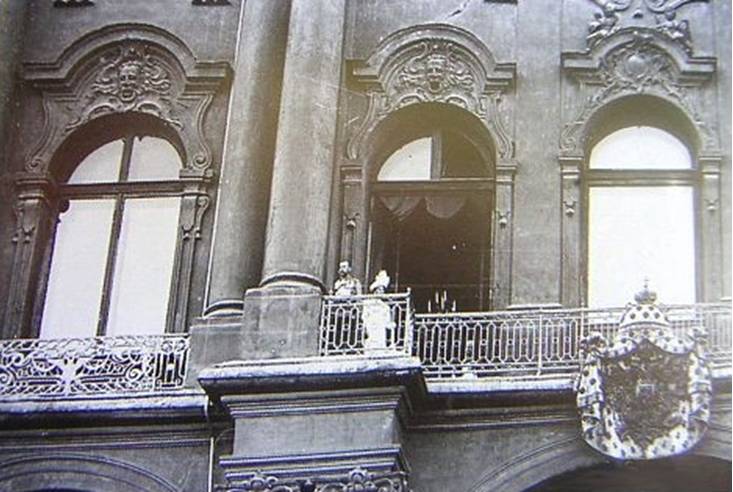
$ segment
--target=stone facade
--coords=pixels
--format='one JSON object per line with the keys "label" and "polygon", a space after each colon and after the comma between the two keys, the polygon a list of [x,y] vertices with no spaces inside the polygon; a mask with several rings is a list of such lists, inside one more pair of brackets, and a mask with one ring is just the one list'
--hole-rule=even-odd
{"label": "stone facade", "polygon": [[[57,220],[69,206],[65,183],[81,158],[129,127],[170,141],[182,158],[179,176],[157,190],[181,199],[165,331],[187,342],[184,359],[162,356],[149,374],[155,389],[74,391],[66,378],[64,393],[0,397],[0,490],[211,491],[540,491],[546,483],[573,483],[574,473],[596,469],[612,483],[623,483],[624,469],[583,443],[572,383],[574,372],[547,379],[495,365],[484,379],[454,361],[452,378],[434,379],[407,338],[402,349],[364,354],[363,346],[331,357],[324,345],[327,297],[342,261],[349,261],[355,275],[366,287],[377,272],[375,202],[395,191],[377,182],[381,164],[410,136],[436,130],[459,132],[490,167],[484,179],[431,187],[428,197],[458,189],[487,208],[485,263],[488,312],[544,314],[548,309],[579,309],[588,303],[587,248],[590,151],[603,135],[634,124],[664,128],[688,146],[694,169],[665,175],[657,184],[694,187],[696,301],[726,305],[729,338],[731,277],[731,5],[729,0],[161,0],[5,1],[0,10],[0,156],[0,320],[3,340],[39,338]],[[705,438],[691,452],[669,459],[687,478],[694,460],[716,477],[731,467],[730,347],[713,381],[712,413]],[[7,344],[0,352],[0,388],[17,362]],[[654,175],[624,174],[623,184],[653,183]],[[72,372],[99,359],[81,357],[63,362]],[[652,484],[660,469],[636,465]],[[132,369],[146,357],[124,352]],[[165,372],[180,360],[184,371]]]}

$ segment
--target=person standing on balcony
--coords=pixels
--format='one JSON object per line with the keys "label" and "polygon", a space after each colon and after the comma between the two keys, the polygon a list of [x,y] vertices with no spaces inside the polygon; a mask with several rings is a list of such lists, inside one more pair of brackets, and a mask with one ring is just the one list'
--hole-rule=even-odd
{"label": "person standing on balcony", "polygon": [[333,290],[335,296],[346,297],[353,296],[362,294],[362,285],[358,278],[354,277],[352,273],[352,269],[348,261],[342,261],[339,265],[338,274],[339,278],[335,281]]}

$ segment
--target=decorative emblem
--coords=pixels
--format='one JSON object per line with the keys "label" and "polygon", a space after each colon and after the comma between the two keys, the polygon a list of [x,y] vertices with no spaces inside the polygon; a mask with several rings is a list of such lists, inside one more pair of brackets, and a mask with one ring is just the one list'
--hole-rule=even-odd
{"label": "decorative emblem", "polygon": [[440,101],[451,97],[474,98],[476,80],[466,64],[456,52],[456,46],[451,42],[437,40],[420,42],[418,54],[407,62],[401,70],[393,88],[393,93],[399,94],[399,99],[414,97],[422,101]]}
{"label": "decorative emblem", "polygon": [[172,81],[169,72],[160,60],[156,58],[144,44],[136,43],[119,46],[100,57],[98,73],[86,91],[86,103],[81,113],[67,125],[66,131],[70,131],[99,115],[135,111],[152,114],[179,128],[182,124],[172,115],[171,98]]}
{"label": "decorative emblem", "polygon": [[581,373],[577,385],[577,402],[581,418],[582,434],[588,444],[605,455],[622,460],[637,460],[667,457],[683,453],[699,442],[706,429],[710,414],[711,392],[711,378],[705,355],[705,334],[703,326],[694,326],[689,333],[682,333],[672,329],[665,315],[656,304],[656,295],[645,287],[623,313],[617,335],[610,340],[600,333],[592,333],[582,341]]}
{"label": "decorative emblem", "polygon": [[[673,41],[681,45],[688,53],[692,53],[692,42],[688,20],[677,20],[677,12],[679,8],[686,4],[694,2],[705,2],[709,0],[591,0],[599,6],[600,10],[594,13],[594,18],[588,23],[588,34],[586,38],[588,46],[592,48],[600,42],[626,27],[639,27],[642,19],[646,16],[653,16],[655,24],[650,27],[663,34]],[[622,20],[621,12],[631,12],[625,15]]]}

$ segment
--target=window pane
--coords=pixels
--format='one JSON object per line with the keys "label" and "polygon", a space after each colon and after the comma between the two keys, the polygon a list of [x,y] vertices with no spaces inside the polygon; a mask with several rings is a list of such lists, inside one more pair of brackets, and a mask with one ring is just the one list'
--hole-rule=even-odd
{"label": "window pane", "polygon": [[164,332],[169,298],[177,234],[180,198],[176,197],[158,198],[130,199],[126,201],[114,274],[107,331],[107,335],[134,334],[159,334]]}
{"label": "window pane", "polygon": [[405,145],[392,154],[385,162],[380,170],[378,177],[378,181],[399,181],[403,180],[418,181],[430,180],[431,174],[431,158],[432,138],[424,137],[413,141]]}
{"label": "window pane", "polygon": [[73,184],[108,182],[115,182],[119,180],[119,175],[124,143],[122,139],[119,139],[104,145],[98,148],[86,157],[73,172],[69,179],[68,183]]}
{"label": "window pane", "polygon": [[669,133],[657,128],[637,126],[622,129],[611,134],[600,141],[593,149],[590,160],[590,167],[594,169],[688,169],[692,167],[689,151],[682,142]]}
{"label": "window pane", "polygon": [[96,334],[108,250],[111,225],[114,208],[114,200],[79,200],[71,202],[69,210],[60,216],[56,234],[40,335],[43,338],[83,337],[93,336]]}
{"label": "window pane", "polygon": [[593,306],[622,306],[633,299],[633,295],[641,289],[645,278],[649,279],[651,288],[657,292],[660,301],[667,304],[695,302],[695,261],[693,203],[693,191],[691,187],[616,187],[612,188],[590,188],[589,230],[589,304]]}
{"label": "window pane", "polygon": [[132,181],[137,180],[168,180],[178,179],[181,162],[179,155],[173,146],[167,141],[163,139],[154,137],[136,137],[134,140],[130,164],[129,175],[128,179]]}

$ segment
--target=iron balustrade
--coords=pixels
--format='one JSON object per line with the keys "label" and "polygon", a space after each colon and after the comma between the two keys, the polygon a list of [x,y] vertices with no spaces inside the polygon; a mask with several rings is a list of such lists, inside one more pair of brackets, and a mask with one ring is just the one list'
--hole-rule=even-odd
{"label": "iron balustrade", "polygon": [[[324,296],[321,313],[320,356],[365,354],[385,349],[411,354],[421,360],[426,378],[433,380],[468,381],[487,378],[538,379],[564,379],[573,377],[579,369],[580,341],[591,332],[599,332],[610,340],[614,336],[625,307],[594,309],[585,308],[565,309],[544,308],[474,313],[446,313],[412,314],[409,293],[396,294],[347,296]],[[724,303],[662,306],[676,332],[690,332],[693,328],[706,327],[708,342],[708,356],[717,375],[730,374],[731,362],[731,305]],[[389,306],[392,324],[384,346],[370,346],[363,318],[365,302],[369,303],[371,299],[379,299]]]}
{"label": "iron balustrade", "polygon": [[[414,355],[421,359],[427,379],[476,379],[490,377],[505,377],[535,379],[548,379],[572,377],[579,369],[580,341],[590,333],[598,332],[610,340],[614,337],[624,308],[584,309],[540,309],[479,313],[422,314],[415,315]],[[708,333],[708,355],[714,370],[719,371],[731,368],[731,308],[729,304],[697,304],[684,306],[667,306],[663,308],[675,332],[688,333],[694,328],[705,327]]]}
{"label": "iron balustrade", "polygon": [[0,341],[0,397],[5,400],[19,398],[65,398],[92,395],[103,395],[112,396],[128,393],[156,393],[182,388],[185,381],[189,351],[189,338],[183,335],[162,335],[158,336],[125,336],[55,339],[20,339]]}
{"label": "iron balustrade", "polygon": [[[324,296],[321,307],[320,330],[320,355],[350,355],[390,351],[410,354],[412,343],[412,317],[410,293],[360,295],[350,296]],[[389,310],[389,319],[385,327],[373,329],[370,338],[369,323],[365,323],[365,310],[375,309],[375,306],[386,306]],[[379,334],[380,341],[376,341],[375,330],[384,332]]]}

